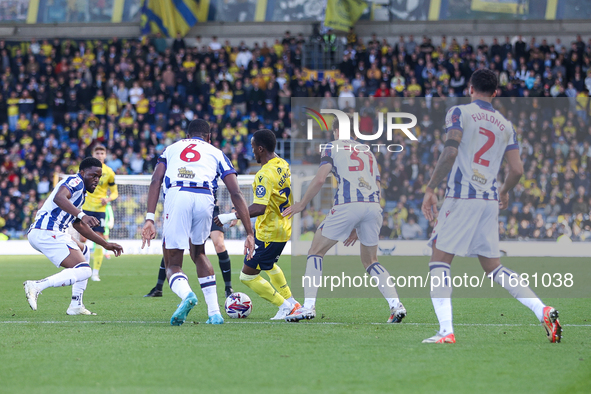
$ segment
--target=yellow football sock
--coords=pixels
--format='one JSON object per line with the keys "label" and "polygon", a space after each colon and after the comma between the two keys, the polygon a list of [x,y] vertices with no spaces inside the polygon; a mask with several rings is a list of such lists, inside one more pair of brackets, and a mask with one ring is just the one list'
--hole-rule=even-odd
{"label": "yellow football sock", "polygon": [[272,287],[270,283],[259,275],[248,275],[241,272],[240,279],[244,284],[250,288],[255,292],[261,297],[269,301],[275,305],[279,307],[285,302],[285,299]]}
{"label": "yellow football sock", "polygon": [[269,276],[271,283],[277,290],[281,295],[286,300],[292,297],[292,294],[290,288],[287,283],[286,279],[283,272],[280,267],[276,263],[271,270],[265,271]]}
{"label": "yellow football sock", "polygon": [[103,247],[100,246],[95,244],[95,247],[93,255],[93,269],[99,271],[102,265],[104,253],[103,255]]}

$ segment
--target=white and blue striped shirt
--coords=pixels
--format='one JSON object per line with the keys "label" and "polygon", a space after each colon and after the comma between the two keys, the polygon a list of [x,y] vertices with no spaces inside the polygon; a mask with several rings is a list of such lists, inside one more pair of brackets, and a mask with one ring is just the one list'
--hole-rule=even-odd
{"label": "white and blue striped shirt", "polygon": [[193,191],[213,195],[218,190],[218,178],[223,180],[227,175],[236,173],[236,172],[231,162],[222,151],[200,138],[180,140],[166,148],[159,158],[159,162],[166,164],[166,170],[164,180],[164,193],[165,195],[171,187],[179,187],[183,189],[193,189]]}
{"label": "white and blue striped shirt", "polygon": [[320,166],[326,163],[332,164],[332,169],[331,171],[337,180],[338,184],[334,197],[334,205],[344,204],[354,202],[366,202],[379,203],[380,195],[378,185],[380,179],[380,175],[377,161],[374,155],[371,151],[365,151],[364,145],[353,140],[336,140],[323,147]]}
{"label": "white and blue striped shirt", "polygon": [[470,104],[454,106],[448,112],[446,118],[446,132],[453,129],[459,130],[463,133],[456,160],[448,176],[448,183],[445,198],[498,200],[498,184],[496,179],[505,154],[508,150],[519,149],[512,124],[488,102],[480,100],[476,100]]}
{"label": "white and blue striped shirt", "polygon": [[77,174],[60,181],[42,206],[38,211],[34,221],[29,229],[37,229],[58,231],[65,232],[70,225],[75,220],[74,216],[62,210],[54,201],[54,199],[58,191],[62,186],[68,188],[71,194],[69,200],[76,208],[80,209],[84,203],[86,191],[83,180],[80,174]]}

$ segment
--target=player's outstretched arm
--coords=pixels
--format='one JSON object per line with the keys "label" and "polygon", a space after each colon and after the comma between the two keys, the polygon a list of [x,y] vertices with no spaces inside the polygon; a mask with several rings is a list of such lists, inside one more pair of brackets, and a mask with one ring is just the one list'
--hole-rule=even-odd
{"label": "player's outstretched arm", "polygon": [[120,256],[123,252],[123,248],[119,244],[113,243],[108,242],[98,235],[85,223],[81,220],[77,220],[73,223],[73,227],[83,236],[108,250],[113,251],[116,257]]}
{"label": "player's outstretched arm", "polygon": [[[84,215],[82,211],[75,206],[70,200],[71,196],[71,192],[67,187],[62,185],[54,197],[54,201],[57,206],[64,211],[73,216],[77,218],[90,227],[94,227],[100,224],[99,220],[92,216]],[[82,217],[80,218],[80,214]]]}
{"label": "player's outstretched arm", "polygon": [[[213,219],[214,223],[222,228],[226,224],[237,220],[238,217],[236,212],[233,212],[225,214],[220,214]],[[266,209],[266,205],[260,204],[252,204],[248,208],[250,218],[256,217],[260,216],[264,214]],[[231,223],[230,227],[234,226]]]}
{"label": "player's outstretched arm", "polygon": [[148,195],[146,220],[142,232],[142,250],[146,243],[150,246],[150,241],[156,237],[156,231],[154,222],[155,218],[155,213],[160,193],[161,185],[165,175],[166,167],[164,163],[158,163],[154,171],[149,188]]}
{"label": "player's outstretched arm", "polygon": [[283,211],[282,215],[291,218],[296,214],[302,212],[310,201],[316,196],[321,189],[324,184],[326,179],[331,172],[333,165],[330,163],[325,163],[319,167],[318,171],[307,190],[304,196],[300,202],[295,202],[292,206],[288,207]]}
{"label": "player's outstretched arm", "polygon": [[426,218],[430,221],[434,219],[437,215],[437,197],[434,191],[447,175],[453,166],[458,153],[458,148],[462,138],[463,132],[458,129],[450,129],[447,133],[447,137],[444,149],[439,159],[426,189],[421,209]]}
{"label": "player's outstretched arm", "polygon": [[509,173],[506,178],[500,190],[499,195],[499,209],[506,209],[508,205],[509,196],[508,195],[509,191],[513,189],[519,182],[524,172],[523,168],[523,164],[520,157],[519,149],[515,149],[505,152],[505,160],[507,161],[509,168]]}
{"label": "player's outstretched arm", "polygon": [[237,217],[241,219],[245,228],[247,235],[245,242],[245,249],[244,254],[246,254],[249,261],[251,259],[254,252],[254,234],[250,220],[249,210],[243,195],[241,193],[236,174],[230,174],[222,178],[230,194],[231,200],[237,212]]}

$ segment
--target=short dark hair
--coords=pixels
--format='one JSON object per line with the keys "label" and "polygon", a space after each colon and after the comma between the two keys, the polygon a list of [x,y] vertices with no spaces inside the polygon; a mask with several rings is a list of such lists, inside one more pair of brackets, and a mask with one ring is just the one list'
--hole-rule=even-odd
{"label": "short dark hair", "polygon": [[275,134],[270,130],[266,129],[262,129],[257,131],[253,134],[253,138],[257,146],[262,146],[267,152],[274,152],[277,143]]}
{"label": "short dark hair", "polygon": [[82,161],[79,166],[79,171],[82,171],[92,167],[95,167],[102,168],[102,163],[97,159],[93,157],[88,157],[83,160]]}
{"label": "short dark hair", "polygon": [[481,69],[474,72],[471,77],[470,83],[478,93],[488,94],[492,95],[497,89],[498,85],[498,80],[496,74],[492,70],[488,69]]}
{"label": "short dark hair", "polygon": [[209,134],[210,132],[210,127],[209,123],[202,119],[193,119],[189,124],[187,131],[188,136],[204,136]]}

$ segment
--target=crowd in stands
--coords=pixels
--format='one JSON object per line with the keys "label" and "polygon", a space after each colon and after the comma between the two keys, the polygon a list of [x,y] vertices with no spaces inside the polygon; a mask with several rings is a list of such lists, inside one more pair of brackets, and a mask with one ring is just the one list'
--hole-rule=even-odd
{"label": "crowd in stands", "polygon": [[[304,138],[304,124],[290,109],[291,97],[321,97],[326,105],[360,113],[360,127],[370,133],[380,111],[374,98],[391,97],[393,105],[421,115],[414,131],[420,140],[412,143],[398,135],[394,142],[406,146],[402,153],[378,152],[383,183],[384,222],[381,237],[412,239],[428,237],[433,225],[425,220],[419,208],[426,183],[443,148],[443,117],[450,104],[464,100],[471,72],[484,66],[499,73],[500,109],[515,125],[525,166],[525,176],[511,197],[511,209],[501,213],[499,232],[504,239],[550,239],[567,236],[574,240],[591,240],[589,163],[591,138],[589,91],[591,87],[591,40],[585,43],[579,35],[570,43],[552,42],[534,37],[512,41],[508,37],[479,42],[442,37],[435,46],[429,37],[375,37],[365,42],[352,31],[346,37],[344,56],[329,78],[308,79],[302,69],[304,37],[285,34],[284,38],[247,47],[244,43],[219,42],[217,38],[197,38],[196,45],[188,45],[180,36],[169,42],[160,37],[125,40],[32,40],[28,42],[0,42],[0,232],[16,239],[25,235],[37,208],[52,189],[56,173],[74,173],[81,159],[89,155],[93,145],[99,142],[108,147],[107,164],[118,174],[150,174],[163,148],[183,136],[187,123],[196,117],[208,120],[212,127],[212,142],[226,153],[240,173],[248,173],[251,157],[249,135],[261,128],[271,129],[279,139]],[[313,228],[323,215],[311,209],[303,222]],[[306,161],[313,162],[317,155],[310,151]],[[443,198],[444,186],[437,191]]]}

